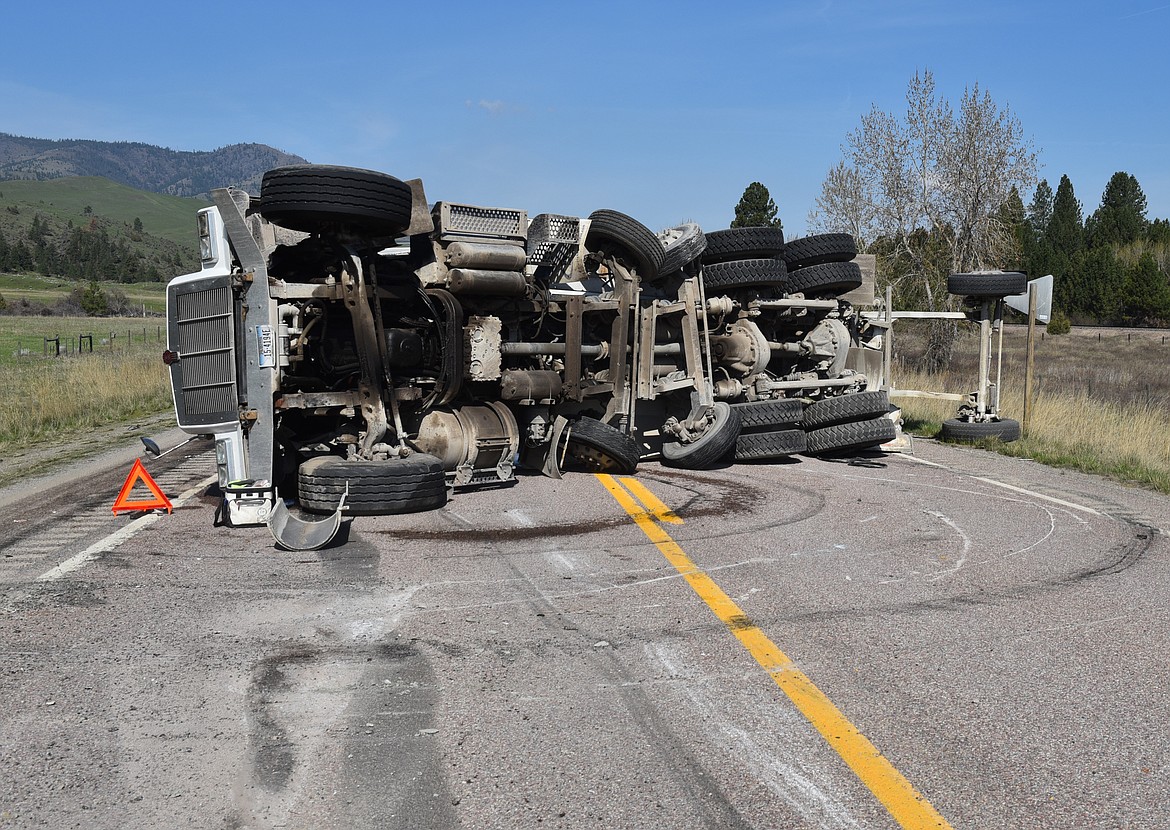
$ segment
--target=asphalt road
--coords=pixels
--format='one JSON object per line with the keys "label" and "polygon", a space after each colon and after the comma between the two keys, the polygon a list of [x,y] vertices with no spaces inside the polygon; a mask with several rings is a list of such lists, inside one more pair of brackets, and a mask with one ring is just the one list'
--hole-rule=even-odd
{"label": "asphalt road", "polygon": [[[734,467],[694,474],[644,463],[635,483],[578,474],[560,481],[527,476],[514,487],[458,495],[440,512],[354,520],[345,545],[309,554],[276,551],[267,530],[213,527],[215,499],[195,488],[172,515],[144,520],[110,514],[125,468],[0,506],[0,827],[369,828],[523,827],[698,828],[1154,828],[1170,826],[1167,756],[1170,707],[1166,671],[1169,499],[1142,491],[979,451],[918,441],[913,455]],[[173,501],[211,471],[211,456],[197,446],[149,466]]]}

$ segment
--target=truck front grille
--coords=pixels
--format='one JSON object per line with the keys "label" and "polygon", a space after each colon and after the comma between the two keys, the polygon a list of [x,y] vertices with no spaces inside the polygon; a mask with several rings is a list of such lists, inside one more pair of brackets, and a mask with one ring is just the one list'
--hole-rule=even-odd
{"label": "truck front grille", "polygon": [[233,297],[227,276],[209,278],[168,287],[169,331],[171,350],[178,352],[179,360],[170,367],[178,421],[181,426],[194,426],[232,422],[238,419]]}

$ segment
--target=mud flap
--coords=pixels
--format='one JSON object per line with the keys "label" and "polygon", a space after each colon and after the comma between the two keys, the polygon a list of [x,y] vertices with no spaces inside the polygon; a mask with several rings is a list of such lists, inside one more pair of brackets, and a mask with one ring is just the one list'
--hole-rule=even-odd
{"label": "mud flap", "polygon": [[268,519],[267,526],[278,545],[287,550],[296,551],[310,551],[319,549],[329,544],[336,536],[340,528],[349,485],[341,496],[337,509],[329,517],[316,521],[310,521],[298,518],[290,513],[283,500],[277,496],[274,507]]}

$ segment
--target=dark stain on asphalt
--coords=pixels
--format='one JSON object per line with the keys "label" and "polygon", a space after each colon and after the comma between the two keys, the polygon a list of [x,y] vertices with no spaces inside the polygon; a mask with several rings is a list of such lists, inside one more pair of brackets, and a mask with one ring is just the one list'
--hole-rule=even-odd
{"label": "dark stain on asphalt", "polygon": [[395,641],[392,641],[378,644],[377,651],[380,657],[387,660],[403,660],[411,657],[416,654],[416,649],[408,643]]}
{"label": "dark stain on asphalt", "polygon": [[[482,543],[496,543],[577,536],[603,532],[628,525],[631,519],[623,512],[614,515],[578,522],[531,527],[466,527],[435,529],[389,529],[365,531],[366,533],[390,536],[402,540],[457,541],[472,539]],[[769,494],[751,485],[718,477],[706,477],[691,473],[660,471],[647,478],[653,480],[657,479],[674,486],[682,486],[692,494],[683,505],[671,507],[683,520],[712,516],[723,518],[749,513],[766,501]]]}
{"label": "dark stain on asphalt", "polygon": [[101,551],[96,554],[93,561],[97,564],[112,568],[128,569],[134,567],[134,563],[129,556],[119,555],[112,551]]}
{"label": "dark stain on asphalt", "polygon": [[269,791],[277,791],[286,787],[292,775],[296,761],[293,745],[284,727],[278,722],[270,705],[270,697],[274,694],[290,691],[291,685],[285,672],[290,664],[303,663],[315,660],[319,653],[304,646],[286,650],[263,660],[256,667],[248,694],[249,711],[252,729],[252,766],[256,782]]}
{"label": "dark stain on asphalt", "polygon": [[746,615],[740,614],[729,617],[726,622],[727,626],[734,632],[743,631],[758,628],[754,621]]}
{"label": "dark stain on asphalt", "polygon": [[629,520],[626,514],[614,517],[582,522],[536,527],[484,528],[459,528],[435,530],[420,530],[400,529],[367,531],[368,533],[391,536],[397,539],[455,541],[471,538],[485,542],[521,541],[532,539],[579,535],[604,531],[628,524]]}
{"label": "dark stain on asphalt", "polygon": [[61,580],[46,584],[41,593],[44,603],[59,606],[87,608],[99,607],[107,604],[105,600],[98,595],[97,589],[93,583],[84,581],[76,581]]}
{"label": "dark stain on asphalt", "polygon": [[319,560],[324,566],[325,571],[330,577],[339,578],[374,584],[378,579],[378,567],[380,560],[379,550],[370,542],[351,532],[346,524],[345,529],[347,543],[340,547],[330,546],[317,553]]}
{"label": "dark stain on asphalt", "polygon": [[449,828],[461,825],[452,807],[457,801],[448,790],[451,762],[445,755],[441,734],[446,724],[435,722],[439,686],[425,650],[418,643],[389,640],[376,645],[358,688],[372,690],[350,699],[343,720],[349,725],[340,778],[354,804],[346,807],[336,826],[354,827],[353,815],[371,816],[370,826],[389,826],[373,818],[395,815],[405,818],[400,825],[415,828]]}

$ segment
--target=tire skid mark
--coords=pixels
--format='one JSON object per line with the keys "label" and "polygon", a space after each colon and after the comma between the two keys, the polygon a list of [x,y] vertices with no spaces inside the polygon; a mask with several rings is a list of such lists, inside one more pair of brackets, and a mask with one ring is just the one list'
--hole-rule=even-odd
{"label": "tire skid mark", "polygon": [[[707,771],[698,757],[674,731],[659,712],[656,702],[638,680],[622,663],[614,649],[595,650],[583,653],[593,670],[602,677],[605,684],[614,688],[625,709],[664,764],[673,771],[675,778],[683,783],[682,788],[691,798],[691,803],[707,828],[747,829],[752,826],[736,809],[716,779]],[[561,621],[565,614],[556,602],[563,596],[550,594],[516,565],[513,556],[497,551],[499,561],[532,591],[527,596],[499,604],[527,605],[549,632],[549,639],[556,643],[564,643],[567,633]],[[601,636],[579,624],[571,633],[573,639],[585,642]],[[473,523],[457,514],[449,513],[450,519],[471,529]]]}
{"label": "tire skid mark", "polygon": [[786,615],[776,619],[790,623],[835,621],[846,620],[861,621],[893,614],[912,616],[926,613],[949,612],[964,612],[972,608],[1007,608],[1023,600],[1065,591],[1087,580],[1121,574],[1139,564],[1161,534],[1157,529],[1135,523],[1123,522],[1131,525],[1135,532],[1132,539],[1121,542],[1110,549],[1108,558],[1097,566],[1082,569],[1061,577],[1022,584],[994,592],[967,592],[940,599],[876,606],[865,609],[853,607]]}
{"label": "tire skid mark", "polygon": [[782,691],[899,824],[906,828],[951,828],[947,821],[846,717],[818,687],[743,612],[713,579],[693,562],[680,545],[638,505],[637,501],[613,476],[598,474],[598,479],[649,540],[684,577],[695,593],[768,674]]}
{"label": "tire skid mark", "polygon": [[[1037,548],[1055,534],[1057,513],[1079,525],[1088,526],[1092,522],[1082,514],[1114,522],[1128,528],[1133,537],[1107,550],[1105,559],[1099,565],[1083,568],[1065,576],[1033,583],[1003,593],[955,596],[939,605],[932,602],[898,606],[903,609],[931,608],[936,611],[952,604],[956,607],[970,607],[976,605],[997,605],[1001,600],[1033,595],[1099,576],[1119,574],[1137,565],[1153,545],[1153,538],[1167,535],[1163,530],[1142,519],[1126,513],[1111,513],[981,476],[973,475],[922,459],[906,456],[913,462],[1010,491],[1012,496],[1000,492],[954,487],[909,479],[870,479],[923,489],[942,490],[1028,506],[1044,513],[1048,518],[1048,528],[1039,538],[1023,548],[983,559],[972,564],[983,565],[1021,555]],[[860,616],[869,615],[853,611],[848,613]],[[883,611],[896,610],[896,607],[886,607]]]}
{"label": "tire skid mark", "polygon": [[848,808],[834,797],[830,781],[822,770],[811,768],[796,750],[783,758],[776,751],[788,745],[782,734],[772,744],[773,749],[762,746],[743,729],[737,726],[725,715],[726,709],[704,692],[693,672],[681,666],[677,654],[666,642],[654,642],[644,646],[648,656],[663,665],[673,679],[683,679],[689,682],[676,684],[701,717],[697,720],[718,745],[734,745],[736,755],[748,763],[766,787],[799,815],[806,825],[839,830],[853,830],[861,826],[853,819]]}
{"label": "tire skid mark", "polygon": [[[750,516],[768,501],[768,491],[751,483],[688,471],[658,469],[640,476],[647,481],[659,481],[692,494],[664,520],[674,524],[673,519],[718,518],[741,517],[737,522],[728,522],[729,530],[704,534],[705,540],[749,536],[795,524],[814,518],[823,512],[826,502],[824,494],[816,489],[788,485],[787,492],[799,496],[807,508],[793,511],[780,520],[750,522]],[[364,531],[371,534],[390,536],[398,540],[474,542],[481,550],[460,550],[445,557],[455,559],[482,556],[482,549],[501,543],[523,541],[547,541],[609,532],[628,525],[628,517],[601,517],[586,521],[523,527],[484,527],[468,521],[449,507],[439,513],[458,518],[449,527],[438,529],[391,528]],[[638,548],[638,543],[618,544],[607,543],[607,548],[613,550]],[[492,556],[527,555],[531,552],[525,549],[512,555],[493,548]],[[557,547],[559,553],[588,552],[594,549],[585,547],[570,550]],[[689,537],[683,532],[679,534],[680,541],[688,541]]]}

